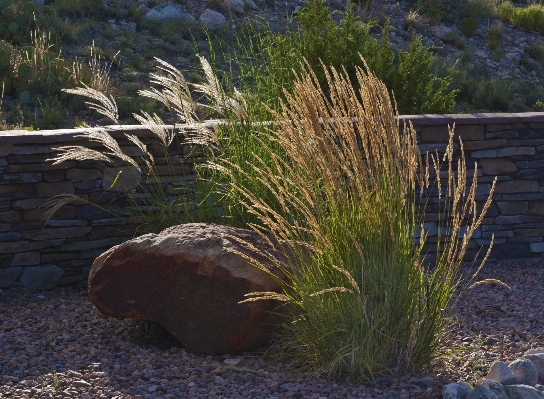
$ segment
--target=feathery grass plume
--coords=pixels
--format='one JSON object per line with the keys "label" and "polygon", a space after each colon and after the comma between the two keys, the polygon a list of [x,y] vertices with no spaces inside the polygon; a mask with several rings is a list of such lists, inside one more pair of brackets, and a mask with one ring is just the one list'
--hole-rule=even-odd
{"label": "feathery grass plume", "polygon": [[63,89],[63,91],[71,94],[80,95],[95,101],[87,101],[85,102],[90,108],[95,110],[102,115],[107,117],[117,124],[118,124],[118,110],[117,105],[114,99],[111,95],[109,97],[105,94],[94,89],[82,83],[83,87],[79,87],[75,89]]}
{"label": "feathery grass plume", "polygon": [[161,66],[157,67],[164,75],[152,73],[150,75],[152,84],[156,84],[160,86],[161,90],[154,88],[147,90],[142,90],[138,91],[139,95],[157,100],[166,106],[169,110],[173,110],[182,123],[194,123],[198,121],[196,113],[196,105],[192,98],[192,95],[188,85],[182,73],[172,65],[167,62],[155,57],[155,59]]}
{"label": "feathery grass plume", "polygon": [[41,207],[45,210],[44,215],[42,222],[44,226],[45,226],[57,211],[64,206],[70,204],[74,205],[88,203],[90,202],[76,195],[72,194],[60,194],[48,199]]}
{"label": "feathery grass plume", "polygon": [[154,133],[158,137],[165,148],[171,144],[175,137],[175,130],[166,128],[161,118],[155,113],[151,115],[146,112],[142,112],[143,116],[134,113],[133,115],[135,119]]}
{"label": "feathery grass plume", "polygon": [[[456,178],[453,171],[453,128],[444,160],[450,172],[441,198],[447,234],[439,238],[438,255],[434,264],[421,255],[427,235],[420,228],[424,218],[417,198],[429,194],[430,183],[440,187],[441,160],[435,155],[424,163],[418,149],[415,130],[410,123],[401,127],[385,86],[373,74],[357,67],[355,86],[344,71],[324,68],[328,88],[327,95],[307,63],[303,74],[296,77],[293,93],[286,93],[279,112],[272,111],[278,127],[268,132],[272,139],[261,146],[268,151],[267,163],[258,155],[243,165],[226,162],[232,170],[268,189],[270,196],[258,196],[250,189],[251,183],[235,184],[234,188],[255,220],[251,227],[262,234],[270,233],[293,254],[287,265],[275,262],[287,279],[277,278],[288,315],[283,321],[279,344],[292,366],[332,378],[365,379],[382,372],[412,372],[429,363],[439,353],[441,338],[449,325],[455,292],[460,280],[458,270],[471,236],[480,223],[491,201],[491,194],[479,216],[476,212],[475,199],[476,173],[470,187],[466,183],[466,169],[464,156],[459,160]],[[471,218],[462,238],[458,239],[460,228],[467,216]],[[269,293],[255,294],[250,299],[272,299]],[[279,143],[286,157],[269,146],[271,142]],[[435,181],[430,180],[429,164],[435,167]],[[276,198],[273,206],[267,201],[273,194]]]}

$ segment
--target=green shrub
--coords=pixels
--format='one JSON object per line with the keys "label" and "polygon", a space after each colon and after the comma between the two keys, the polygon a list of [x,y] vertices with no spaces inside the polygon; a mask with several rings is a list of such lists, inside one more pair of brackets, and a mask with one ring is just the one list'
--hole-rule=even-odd
{"label": "green shrub", "polygon": [[462,33],[466,36],[472,36],[476,31],[478,27],[477,19],[474,17],[468,17],[463,19],[462,19],[459,24],[459,28]]}
{"label": "green shrub", "polygon": [[441,21],[442,17],[439,9],[432,7],[425,9],[425,13],[428,20],[431,25],[435,25],[436,23]]}
{"label": "green shrub", "polygon": [[511,22],[514,16],[515,10],[515,8],[511,2],[507,1],[502,3],[498,6],[498,8],[497,13],[502,22]]}
{"label": "green shrub", "polygon": [[539,62],[544,61],[544,43],[540,41],[530,45],[526,50],[527,54],[535,60]]}
{"label": "green shrub", "polygon": [[512,20],[514,26],[524,29],[526,31],[532,31],[535,27],[535,22],[534,17],[530,13],[526,12],[526,9],[520,8],[516,8]]}
{"label": "green shrub", "polygon": [[502,42],[502,23],[498,22],[497,22],[490,27],[486,36],[486,40],[490,49],[493,50],[497,49]]}

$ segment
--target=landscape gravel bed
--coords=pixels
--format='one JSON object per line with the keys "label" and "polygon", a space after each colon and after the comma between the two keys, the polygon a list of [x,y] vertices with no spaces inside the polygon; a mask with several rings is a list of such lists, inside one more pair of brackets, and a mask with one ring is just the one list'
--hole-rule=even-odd
{"label": "landscape gravel bed", "polygon": [[541,290],[544,277],[544,261],[518,261],[505,262],[495,261],[487,264],[480,274],[479,278],[497,278],[509,285],[511,289],[495,284],[479,286],[462,296],[456,307],[457,321],[446,336],[445,343],[458,348],[450,357],[436,361],[427,369],[416,375],[379,377],[375,382],[364,385],[312,378],[305,374],[287,372],[284,365],[276,358],[258,351],[237,356],[201,356],[187,353],[177,341],[158,325],[140,320],[106,317],[96,310],[84,291],[68,288],[36,293],[31,293],[15,288],[3,290],[0,296],[0,398],[125,398],[404,398],[440,398],[443,385],[460,380],[476,383],[486,374],[492,362],[498,360],[510,363],[529,348],[544,347],[544,297]]}

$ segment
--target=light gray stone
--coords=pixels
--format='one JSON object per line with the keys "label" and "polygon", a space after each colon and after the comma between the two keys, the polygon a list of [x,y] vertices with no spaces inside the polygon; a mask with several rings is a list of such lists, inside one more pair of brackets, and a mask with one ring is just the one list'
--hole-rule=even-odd
{"label": "light gray stone", "polygon": [[23,270],[22,267],[7,267],[9,268],[4,268],[0,269],[0,288],[6,288],[12,286],[18,278]]}
{"label": "light gray stone", "polygon": [[431,26],[431,30],[434,36],[441,40],[448,40],[451,34],[452,30],[444,25],[438,24],[437,25]]}
{"label": "light gray stone", "polygon": [[524,355],[524,356],[527,355],[540,354],[544,355],[544,348],[534,348],[527,350]]}
{"label": "light gray stone", "polygon": [[177,20],[184,24],[191,25],[195,24],[196,22],[195,18],[190,14],[185,11],[184,7],[178,4],[171,2],[166,2],[151,9],[145,14],[145,18],[151,20],[157,21],[170,20]]}
{"label": "light gray stone", "polygon": [[497,399],[497,395],[495,394],[487,388],[481,385],[479,386],[478,386],[472,391],[467,395],[467,399]]}
{"label": "light gray stone", "polygon": [[508,367],[506,364],[500,361],[493,362],[489,371],[485,379],[496,381],[504,385],[516,384],[517,381],[516,376]]}
{"label": "light gray stone", "polygon": [[514,361],[508,365],[509,369],[516,375],[517,384],[533,386],[538,382],[538,371],[535,365],[528,359],[521,358]]}
{"label": "light gray stone", "polygon": [[225,16],[218,12],[208,9],[207,9],[200,15],[199,22],[204,26],[211,30],[214,30],[226,25],[227,21]]}
{"label": "light gray stone", "polygon": [[544,399],[544,394],[537,389],[533,387],[525,385],[520,385],[516,384],[514,385],[504,386],[510,399]]}
{"label": "light gray stone", "polygon": [[538,382],[543,383],[544,383],[544,353],[531,354],[527,354],[528,350],[525,355],[522,357],[529,359],[533,364],[536,368],[538,372]]}
{"label": "light gray stone", "polygon": [[253,0],[222,0],[221,3],[224,8],[227,8],[233,11],[238,14],[242,14],[246,11],[246,7],[250,9],[256,9],[257,7]]}
{"label": "light gray stone", "polygon": [[503,385],[496,381],[485,379],[481,382],[481,384],[480,385],[485,387],[495,394],[497,397],[497,399],[509,399],[505,388]]}
{"label": "light gray stone", "polygon": [[451,383],[444,386],[442,390],[443,399],[466,399],[470,391],[467,387],[457,383]]}
{"label": "light gray stone", "polygon": [[55,265],[48,266],[38,266],[26,267],[23,271],[21,277],[21,282],[28,291],[37,291],[53,289],[64,273],[64,271]]}

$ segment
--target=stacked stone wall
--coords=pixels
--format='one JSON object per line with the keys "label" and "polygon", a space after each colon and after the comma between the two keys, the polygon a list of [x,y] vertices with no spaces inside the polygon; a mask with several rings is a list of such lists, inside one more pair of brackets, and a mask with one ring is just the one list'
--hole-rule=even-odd
{"label": "stacked stone wall", "polygon": [[[121,199],[115,199],[119,194],[108,189],[116,175],[116,170],[103,163],[92,161],[69,161],[54,165],[49,160],[58,153],[53,149],[63,146],[90,145],[81,137],[82,129],[38,132],[16,131],[0,132],[0,288],[22,285],[31,290],[47,289],[59,285],[85,285],[93,260],[104,251],[128,237],[121,226],[139,221],[132,220],[127,210],[129,205]],[[410,121],[418,132],[419,144],[422,153],[438,151],[442,154],[448,141],[448,126],[455,124],[455,135],[462,138],[469,172],[478,164],[478,202],[483,205],[496,175],[497,181],[492,204],[471,243],[466,257],[473,258],[480,247],[484,254],[493,233],[495,238],[491,258],[539,258],[544,252],[544,113],[520,114],[426,115],[401,116],[402,121]],[[165,189],[176,190],[176,181],[191,179],[194,175],[194,159],[188,158],[189,148],[183,142],[183,137],[178,137],[178,144],[171,147],[170,157],[186,159],[172,171],[162,150],[152,140],[153,135],[139,126],[105,128],[129,155],[139,155],[124,137],[125,133],[135,134],[147,143],[165,183]],[[63,207],[45,227],[42,222],[44,202],[55,195],[65,193],[74,194],[100,205],[104,210],[88,204],[70,205]],[[437,198],[430,198],[427,203],[425,227],[429,233],[427,250],[432,252],[439,231]]]}

